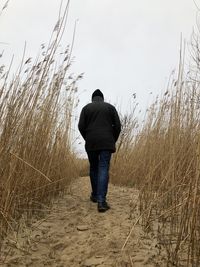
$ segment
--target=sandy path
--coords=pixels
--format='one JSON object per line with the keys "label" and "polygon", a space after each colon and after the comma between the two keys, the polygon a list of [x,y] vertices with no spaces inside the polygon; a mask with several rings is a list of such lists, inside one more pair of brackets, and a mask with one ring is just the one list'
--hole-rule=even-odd
{"label": "sandy path", "polygon": [[112,209],[105,213],[98,213],[96,204],[89,201],[89,195],[90,191],[89,184],[89,179],[86,177],[77,180],[71,187],[70,194],[69,193],[63,198],[58,200],[54,203],[51,211],[41,221],[36,221],[28,228],[24,228],[18,236],[16,243],[8,239],[1,254],[1,260],[6,259],[4,263],[0,262],[0,266],[40,267],[44,266],[71,267],[91,267],[95,266],[104,267],[108,266],[117,267],[165,266],[160,259],[158,247],[156,241],[151,237],[145,236],[140,225],[136,226],[130,239],[123,251],[121,249],[132,226],[138,216],[137,205],[137,198],[138,194],[136,190],[114,186],[110,185],[108,199]]}

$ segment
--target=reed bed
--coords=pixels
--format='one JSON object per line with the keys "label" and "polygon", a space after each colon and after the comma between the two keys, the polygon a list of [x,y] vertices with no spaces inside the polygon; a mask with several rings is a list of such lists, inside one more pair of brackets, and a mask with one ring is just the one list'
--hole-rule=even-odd
{"label": "reed bed", "polygon": [[89,163],[87,159],[83,158],[79,158],[77,157],[76,161],[78,172],[80,177],[88,177],[89,175]]}
{"label": "reed bed", "polygon": [[77,87],[76,83],[82,76],[73,77],[70,73],[71,57],[71,48],[68,47],[61,52],[59,46],[65,25],[68,9],[67,5],[54,30],[48,46],[42,45],[38,56],[34,61],[30,58],[25,58],[25,48],[23,58],[17,73],[11,78],[10,68],[0,67],[0,167],[0,244],[8,230],[16,232],[19,226],[19,220],[22,214],[28,218],[51,203],[52,199],[64,190],[73,178],[77,177],[78,173],[75,161],[76,157],[73,152],[71,144],[72,136],[71,128],[72,122],[72,111],[77,104],[76,97]]}
{"label": "reed bed", "polygon": [[157,236],[161,249],[165,248],[167,262],[167,266],[200,266],[200,151],[200,106],[199,69],[199,59],[198,38],[196,38],[192,49],[194,57],[192,63],[193,68],[185,75],[184,69],[183,54],[180,55],[180,62],[178,74],[173,74],[170,79],[169,85],[166,91],[161,98],[157,98],[147,111],[146,118],[141,128],[138,128],[138,121],[134,112],[129,116],[127,115],[122,118],[123,126],[123,130],[119,142],[118,152],[116,154],[113,161],[111,173],[112,173],[111,179],[113,183],[118,183],[136,187],[140,189],[139,204],[141,215],[141,222],[145,230],[153,232]]}

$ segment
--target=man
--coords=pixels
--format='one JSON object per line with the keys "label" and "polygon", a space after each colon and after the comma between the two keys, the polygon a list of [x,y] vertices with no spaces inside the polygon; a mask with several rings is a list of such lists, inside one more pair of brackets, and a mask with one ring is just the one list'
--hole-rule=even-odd
{"label": "man", "polygon": [[108,103],[104,102],[104,97],[102,92],[98,89],[93,92],[92,97],[92,102],[87,105],[82,109],[79,121],[78,127],[81,134],[85,141],[85,147],[88,157],[90,165],[90,177],[92,192],[90,198],[91,202],[98,202],[98,212],[105,212],[110,208],[106,200],[109,178],[109,169],[111,156],[115,151],[115,144],[119,136],[121,129],[121,125],[119,117],[115,107]]}

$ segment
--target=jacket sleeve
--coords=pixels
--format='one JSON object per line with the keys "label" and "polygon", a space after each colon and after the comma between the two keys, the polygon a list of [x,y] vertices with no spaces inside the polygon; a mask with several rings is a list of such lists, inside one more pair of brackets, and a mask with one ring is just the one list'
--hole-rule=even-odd
{"label": "jacket sleeve", "polygon": [[119,117],[119,116],[116,109],[115,108],[114,106],[113,109],[113,123],[112,127],[113,125],[113,130],[115,141],[117,141],[120,133],[121,131],[121,123]]}
{"label": "jacket sleeve", "polygon": [[83,138],[85,139],[86,135],[85,137],[86,131],[86,124],[85,120],[86,122],[85,113],[85,109],[83,108],[80,115],[78,126],[78,128]]}

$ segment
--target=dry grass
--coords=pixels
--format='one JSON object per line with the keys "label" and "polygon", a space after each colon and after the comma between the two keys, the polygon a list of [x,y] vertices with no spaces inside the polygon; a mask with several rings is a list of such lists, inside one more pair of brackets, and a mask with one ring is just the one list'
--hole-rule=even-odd
{"label": "dry grass", "polygon": [[179,71],[176,78],[175,73],[171,79],[169,87],[161,99],[157,99],[153,105],[148,109],[146,119],[141,130],[138,130],[137,122],[134,113],[123,118],[123,131],[119,144],[120,148],[114,158],[112,169],[112,182],[133,186],[137,186],[140,190],[140,207],[142,222],[145,230],[156,233],[160,244],[165,247],[168,257],[168,264],[175,266],[200,266],[200,158],[200,110],[199,69],[199,58],[198,40],[194,37],[193,50],[193,71],[190,71],[190,78],[184,76],[184,63],[182,54],[180,57],[180,62]]}
{"label": "dry grass", "polygon": [[77,158],[76,161],[78,172],[80,177],[84,177],[89,176],[89,163],[87,159],[83,158]]}
{"label": "dry grass", "polygon": [[11,79],[9,72],[2,65],[0,75],[0,240],[2,240],[8,230],[16,230],[18,226],[18,221],[21,215],[25,213],[30,216],[37,210],[50,203],[53,197],[64,190],[71,180],[78,175],[75,160],[76,158],[71,148],[71,131],[72,111],[76,104],[76,82],[81,76],[73,78],[69,72],[71,61],[71,51],[69,47],[58,57],[59,52],[58,47],[64,30],[68,9],[68,4],[65,9],[63,16],[59,18],[59,22],[55,28],[48,46],[41,48],[40,54],[32,65],[31,59],[22,59],[20,67],[16,75]]}

